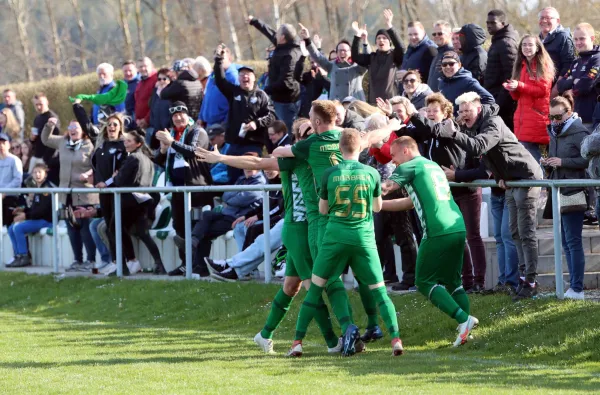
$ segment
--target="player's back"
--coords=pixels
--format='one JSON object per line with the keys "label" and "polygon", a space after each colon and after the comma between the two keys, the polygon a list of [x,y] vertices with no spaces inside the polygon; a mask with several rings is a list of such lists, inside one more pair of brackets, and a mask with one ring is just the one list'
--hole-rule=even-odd
{"label": "player's back", "polygon": [[338,165],[330,168],[325,171],[322,178],[320,197],[328,200],[329,207],[327,228],[325,238],[339,243],[368,246],[375,248],[372,207],[373,199],[381,195],[380,175],[375,169],[353,160],[344,160]]}

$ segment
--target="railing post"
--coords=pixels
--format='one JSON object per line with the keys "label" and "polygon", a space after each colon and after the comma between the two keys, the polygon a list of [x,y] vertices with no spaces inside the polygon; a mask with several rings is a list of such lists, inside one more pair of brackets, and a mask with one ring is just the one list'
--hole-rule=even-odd
{"label": "railing post", "polygon": [[122,242],[122,234],[121,201],[121,194],[115,191],[114,194],[114,203],[115,225],[115,233],[116,257],[115,257],[117,268],[117,276],[121,278],[123,277],[123,266],[127,262],[123,263]]}
{"label": "railing post", "polygon": [[59,209],[59,194],[57,193],[51,192],[52,204],[52,223],[53,241],[52,252],[53,272],[58,274],[59,270],[59,261],[60,257],[59,252],[59,245],[60,241],[58,233]]}
{"label": "railing post", "polygon": [[564,297],[563,271],[562,258],[561,226],[560,199],[560,188],[553,185],[551,189],[552,193],[551,197],[552,201],[553,225],[554,247],[555,271],[556,295],[558,299],[563,299]]}
{"label": "railing post", "polygon": [[185,248],[186,270],[186,279],[192,279],[192,269],[193,265],[192,258],[192,229],[191,225],[192,221],[191,192],[184,192],[184,214],[185,236]]}
{"label": "railing post", "polygon": [[264,261],[265,279],[265,283],[271,282],[272,277],[271,256],[270,233],[270,216],[269,191],[264,190],[263,193],[263,224],[264,246]]}

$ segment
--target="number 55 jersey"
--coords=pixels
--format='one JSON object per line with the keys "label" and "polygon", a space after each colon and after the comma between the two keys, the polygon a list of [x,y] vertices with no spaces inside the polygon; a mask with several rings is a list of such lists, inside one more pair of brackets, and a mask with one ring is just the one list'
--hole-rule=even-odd
{"label": "number 55 jersey", "polygon": [[398,166],[389,179],[407,190],[422,224],[423,238],[440,236],[457,232],[466,232],[462,215],[451,194],[449,185],[445,174],[438,164],[423,157],[419,156]]}

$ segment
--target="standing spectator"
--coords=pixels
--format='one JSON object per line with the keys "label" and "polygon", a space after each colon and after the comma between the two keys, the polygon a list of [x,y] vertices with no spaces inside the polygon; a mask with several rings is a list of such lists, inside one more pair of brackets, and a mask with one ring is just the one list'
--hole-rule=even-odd
{"label": "standing spectator", "polygon": [[[205,87],[199,119],[205,127],[215,124],[226,124],[230,108],[228,100],[218,88],[215,81],[215,70],[213,70]],[[232,63],[232,56],[229,48],[225,48],[222,61],[222,65],[225,75],[225,80],[234,85],[239,85],[238,76],[238,65]]]}
{"label": "standing spectator", "polygon": [[451,43],[452,41],[453,50],[459,54],[460,55],[462,55],[463,51],[462,53],[460,34],[461,29],[459,28],[453,28],[452,31],[452,36]]}
{"label": "standing spectator", "polygon": [[[38,192],[33,195],[32,203],[30,207],[15,210],[14,215],[14,222],[8,229],[8,233],[10,238],[15,256],[13,262],[7,267],[23,267],[31,265],[26,235],[38,232],[40,229],[52,226],[52,196],[48,193]],[[32,176],[36,188],[56,188],[56,186],[47,180],[47,169],[45,164],[41,163],[35,166],[32,170]]]}
{"label": "standing spectator", "polygon": [[135,118],[136,120],[135,111],[135,92],[138,84],[141,78],[135,63],[133,60],[128,60],[123,63],[122,68],[124,79],[128,86],[127,91],[127,95],[125,101],[125,113],[131,120],[132,124],[130,125],[132,129],[135,128]]}
{"label": "standing spectator", "polygon": [[20,127],[13,112],[8,108],[3,108],[0,112],[0,132],[1,132],[7,135],[12,139],[17,139],[21,137]]}
{"label": "standing spectator", "polygon": [[[597,103],[597,95],[594,86],[598,79],[598,75],[600,68],[600,47],[594,45],[595,37],[595,32],[593,27],[587,23],[582,23],[577,25],[574,31],[574,36],[575,46],[578,52],[579,57],[577,57],[567,72],[557,84],[558,93],[563,96],[567,91],[571,90],[574,98],[574,108],[584,124],[591,132],[594,121],[594,114]],[[600,118],[600,109],[597,117]]]}
{"label": "standing spectator", "polygon": [[[225,140],[230,146],[228,154],[234,156],[254,151],[259,156],[262,152],[263,147],[267,142],[267,128],[275,119],[275,112],[268,96],[264,91],[256,88],[256,77],[253,69],[247,66],[240,66],[239,71],[239,86],[226,80],[222,62],[226,54],[224,46],[219,46],[216,52],[214,69],[216,85],[229,102],[230,109],[227,121],[227,131],[225,135]],[[239,178],[242,170],[228,167],[229,180],[235,180]]]}
{"label": "standing spectator", "polygon": [[487,67],[488,55],[482,46],[486,38],[483,28],[475,24],[465,24],[458,33],[460,42],[461,62],[466,70],[470,71],[473,77],[481,84],[483,84],[486,67]]}
{"label": "standing spectator", "polygon": [[17,100],[15,91],[11,89],[7,89],[3,91],[4,99],[4,104],[2,108],[7,108],[11,110],[16,120],[19,127],[19,136],[22,140],[24,138],[25,114],[21,101]]}
{"label": "standing spectator", "polygon": [[331,85],[328,96],[330,100],[341,100],[349,96],[352,96],[360,100],[365,100],[365,96],[363,88],[363,79],[366,69],[360,66],[352,60],[350,43],[346,40],[341,40],[336,47],[335,56],[332,60],[327,58],[320,52],[318,47],[314,41],[311,41],[308,29],[299,23],[301,29],[299,33],[300,37],[305,41],[306,47],[312,59],[321,67],[329,73],[329,77],[331,81]]}
{"label": "standing spectator", "polygon": [[[0,133],[0,188],[20,188],[23,181],[23,171],[21,159],[10,153],[10,137],[5,133]],[[13,218],[12,212],[17,207],[18,195],[1,194],[2,202],[2,225],[9,226],[12,224]]]}
{"label": "standing spectator", "polygon": [[433,93],[429,86],[422,82],[423,78],[418,70],[408,69],[402,78],[403,91],[402,96],[408,98],[415,107],[418,110],[425,107],[425,103],[426,97]]}
{"label": "standing spectator", "polygon": [[200,81],[202,85],[202,91],[204,92],[209,81],[209,77],[212,73],[212,66],[208,60],[203,56],[198,56],[195,60],[193,65],[193,69],[195,70],[198,75],[198,81]]}
{"label": "standing spectator", "polygon": [[[89,137],[83,130],[79,122],[73,121],[69,124],[67,136],[56,136],[52,134],[57,122],[57,118],[50,118],[45,125],[41,135],[42,142],[47,146],[59,151],[60,163],[60,188],[90,188],[94,186],[89,182],[92,171],[91,158],[94,146]],[[67,220],[67,230],[75,258],[74,262],[66,271],[88,271],[94,267],[96,251],[94,242],[89,229],[89,218],[79,218],[76,225]],[[98,194],[94,193],[84,194],[60,194],[60,201],[63,206],[70,207],[75,210],[82,208],[86,209],[99,203]],[[84,264],[83,255],[83,250],[84,244],[88,259]]]}
{"label": "standing spectator", "polygon": [[334,102],[336,106],[336,126],[343,128],[352,128],[361,131],[365,131],[365,119],[354,111],[345,108],[342,103],[336,100]]}
{"label": "standing spectator", "polygon": [[[548,158],[544,159],[542,165],[553,168],[550,179],[586,179],[586,168],[589,161],[581,156],[581,147],[583,139],[590,134],[589,130],[584,126],[577,113],[573,113],[573,102],[563,97],[555,97],[550,103],[550,114],[551,122],[548,128],[550,139]],[[581,208],[577,208],[561,213],[561,237],[563,249],[565,253],[570,277],[570,286],[564,296],[573,299],[584,299],[583,287],[585,260],[582,238],[585,204]],[[560,193],[564,196],[571,196],[578,193],[583,195],[585,187],[574,187],[572,188],[561,188]]]}
{"label": "standing spectator", "polygon": [[305,47],[305,42],[302,40],[301,45],[302,55],[297,63],[297,64],[294,74],[294,78],[301,84],[300,107],[298,115],[300,117],[307,117],[313,101],[317,100],[321,97],[327,97],[327,93],[331,87],[331,82],[327,76],[327,71],[319,66],[317,62],[313,60],[310,63],[310,68],[307,72],[303,72],[303,68],[306,58],[309,54]]}
{"label": "standing spectator", "polygon": [[443,20],[439,20],[434,23],[433,28],[434,30],[432,34],[433,40],[437,46],[437,54],[434,58],[431,64],[427,81],[427,85],[431,88],[433,92],[438,92],[439,80],[443,77],[442,68],[442,60],[446,52],[453,51],[453,47],[451,43],[452,35],[452,30],[449,22]]}
{"label": "standing spectator", "polygon": [[[215,124],[207,127],[207,132],[210,143],[211,149],[216,151],[223,155],[227,155],[229,150],[229,145],[225,141],[225,128],[220,124]],[[215,185],[228,185],[231,183],[228,175],[228,166],[222,163],[214,163],[210,169],[211,176]]]}
{"label": "standing spectator", "polygon": [[157,81],[150,100],[150,113],[149,126],[146,131],[146,140],[147,144],[151,149],[155,149],[159,148],[159,143],[154,137],[155,132],[159,130],[164,130],[169,128],[171,124],[171,117],[169,112],[170,104],[171,104],[170,100],[162,99],[160,95],[165,88],[174,80],[174,76],[172,72],[166,68],[163,68],[157,71]]}
{"label": "standing spectator", "polygon": [[539,163],[542,155],[542,150],[549,144],[549,138],[546,129],[548,122],[550,93],[555,71],[553,62],[539,39],[531,35],[524,35],[520,42],[516,61],[514,67],[512,79],[503,84],[505,88],[517,102],[517,109],[514,116],[514,133],[518,139]]}
{"label": "standing spectator", "polygon": [[138,60],[138,67],[141,79],[135,91],[135,121],[136,125],[144,129],[148,127],[150,118],[150,102],[152,94],[157,82],[157,73],[152,61],[147,57]]}
{"label": "standing spectator", "polygon": [[275,45],[275,49],[269,61],[269,78],[268,83],[264,90],[273,100],[273,104],[277,117],[285,123],[288,131],[292,131],[292,124],[298,115],[299,109],[298,101],[300,97],[300,87],[298,82],[294,78],[294,72],[301,55],[300,45],[296,42],[296,30],[291,24],[282,24],[277,31],[274,30],[259,19],[249,15],[247,19],[249,24],[255,27]]}
{"label": "standing spectator", "polygon": [[408,23],[408,29],[409,45],[406,51],[401,67],[401,71],[416,70],[419,72],[422,80],[427,82],[429,75],[431,65],[438,52],[436,44],[427,36],[425,29],[422,23],[418,21],[412,21]]}
{"label": "standing spectator", "polygon": [[377,50],[373,53],[363,54],[359,53],[359,45],[363,34],[366,38],[366,29],[359,29],[357,22],[353,22],[352,26],[354,30],[355,34],[352,45],[352,59],[359,65],[368,69],[369,81],[368,103],[375,104],[377,98],[388,99],[397,95],[397,90],[395,80],[396,70],[401,67],[404,56],[404,48],[397,31],[392,25],[393,17],[392,10],[386,9],[383,14],[386,24],[386,29],[381,29],[377,31],[376,38]]}
{"label": "standing spectator", "polygon": [[[32,173],[33,167],[40,163],[49,164],[55,152],[55,150],[44,145],[39,137],[39,135],[50,118],[58,118],[57,114],[49,108],[49,102],[47,97],[44,93],[40,92],[33,97],[33,102],[35,109],[38,114],[35,118],[33,124],[31,131],[30,139],[33,145],[33,156],[27,168],[28,173]],[[58,122],[53,132],[53,135],[60,136],[60,123]]]}
{"label": "standing spectator", "polygon": [[492,37],[490,46],[487,54],[488,60],[483,83],[484,88],[494,96],[494,98],[500,109],[499,115],[510,130],[514,130],[514,112],[516,108],[516,103],[509,94],[503,87],[503,83],[511,78],[518,51],[518,43],[519,39],[518,34],[511,24],[506,23],[506,16],[504,12],[500,10],[492,10],[488,13],[486,24],[488,32]]}
{"label": "standing spectator", "polygon": [[[539,24],[540,32],[539,37],[545,49],[549,55],[553,63],[556,73],[553,77],[552,84],[556,83],[556,81],[564,76],[575,59],[575,53],[574,44],[569,29],[560,25],[560,16],[557,10],[553,7],[546,7],[539,12]],[[555,87],[553,90],[553,96],[557,95],[557,91]]]}
{"label": "standing spectator", "polygon": [[286,125],[282,121],[276,120],[270,124],[267,131],[268,133],[269,142],[268,147],[269,147],[268,151],[271,152],[276,148],[280,146],[292,145],[293,143],[292,137],[288,133]]}
{"label": "standing spectator", "polygon": [[[96,72],[98,77],[99,88],[96,94],[103,94],[108,92],[116,86],[114,79],[114,67],[108,63],[102,63],[97,66]],[[123,102],[115,105],[108,109],[102,108],[100,105],[94,104],[92,108],[92,114],[91,118],[94,125],[98,125],[100,119],[114,112],[125,112],[125,103]]]}
{"label": "standing spectator", "polygon": [[440,93],[442,93],[450,102],[454,104],[454,111],[456,116],[458,113],[458,105],[454,102],[459,96],[465,92],[476,92],[480,97],[483,104],[495,104],[493,96],[481,86],[479,82],[472,76],[471,72],[463,68],[459,57],[457,53],[453,51],[449,51],[444,54],[441,64],[444,76],[440,78],[438,88]]}
{"label": "standing spectator", "polygon": [[[165,168],[166,186],[210,186],[213,182],[208,165],[198,160],[195,155],[195,150],[198,146],[207,150],[209,141],[206,131],[195,124],[194,120],[189,116],[188,109],[183,102],[175,102],[169,110],[172,116],[173,126],[170,131],[165,130],[157,131],[155,135],[160,144],[160,149],[156,151],[155,162]],[[184,200],[182,193],[173,193],[171,201],[173,224],[177,237],[185,237]],[[205,205],[212,205],[213,197],[210,193],[192,193],[192,207],[201,207]],[[185,271],[185,252],[180,250],[179,254],[183,264],[168,274],[170,275],[183,275]]]}
{"label": "standing spectator", "polygon": [[160,95],[160,98],[166,100],[170,100],[172,105],[176,102],[183,102],[188,109],[190,117],[195,120],[200,113],[203,95],[202,90],[202,84],[198,79],[198,73],[192,68],[192,69],[180,71],[176,80],[163,89]]}

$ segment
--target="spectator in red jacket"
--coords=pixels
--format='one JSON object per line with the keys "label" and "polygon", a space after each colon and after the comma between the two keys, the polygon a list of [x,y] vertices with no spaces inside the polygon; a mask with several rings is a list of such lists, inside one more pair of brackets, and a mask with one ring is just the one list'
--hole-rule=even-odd
{"label": "spectator in red jacket", "polygon": [[[400,96],[396,96],[387,101],[380,98],[377,98],[377,106],[390,118],[396,118],[404,125],[408,125],[410,122],[410,117],[418,111],[408,98]],[[391,157],[390,148],[392,143],[397,137],[397,133],[391,133],[387,140],[383,140],[378,144],[371,147],[368,153],[372,156],[381,164],[385,164],[391,161]]]}
{"label": "spectator in red jacket", "polygon": [[550,94],[555,73],[554,64],[538,37],[529,34],[523,36],[519,44],[517,56],[514,67],[512,79],[503,84],[504,88],[509,91],[513,99],[517,101],[517,109],[514,116],[514,133],[518,139],[539,163],[543,149],[545,150],[549,142],[549,137],[547,133],[547,126],[549,122],[549,108]]}
{"label": "spectator in red jacket", "polygon": [[137,86],[134,97],[135,97],[135,119],[137,126],[145,129],[149,126],[150,112],[150,102],[157,80],[157,72],[150,58],[144,57],[138,61],[138,70],[141,76],[141,79]]}

